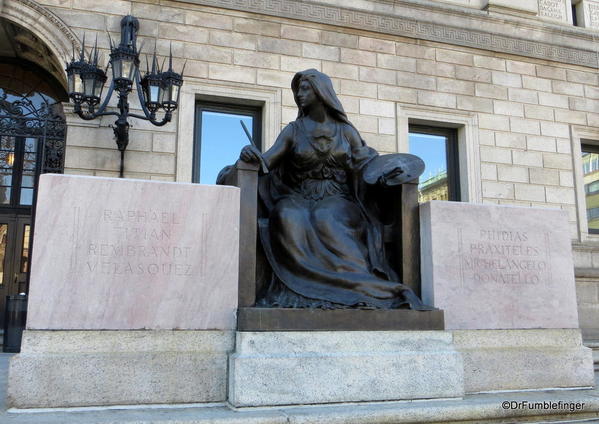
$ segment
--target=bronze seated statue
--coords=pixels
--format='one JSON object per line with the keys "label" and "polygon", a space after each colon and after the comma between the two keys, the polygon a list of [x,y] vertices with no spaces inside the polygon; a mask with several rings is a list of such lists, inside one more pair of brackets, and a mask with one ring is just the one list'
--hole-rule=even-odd
{"label": "bronze seated statue", "polygon": [[[385,200],[385,190],[395,190],[400,184],[417,179],[424,169],[423,161],[413,155],[399,154],[379,156],[375,150],[367,146],[357,130],[349,121],[327,75],[311,69],[295,74],[291,85],[298,108],[298,118],[283,129],[273,146],[263,153],[251,145],[242,148],[240,161],[262,165],[262,171],[257,181],[259,250],[266,259],[259,267],[255,306],[281,308],[321,308],[325,309],[354,308],[430,310],[407,285],[403,285],[386,256],[380,203]],[[225,183],[233,167],[222,170],[218,183]]]}

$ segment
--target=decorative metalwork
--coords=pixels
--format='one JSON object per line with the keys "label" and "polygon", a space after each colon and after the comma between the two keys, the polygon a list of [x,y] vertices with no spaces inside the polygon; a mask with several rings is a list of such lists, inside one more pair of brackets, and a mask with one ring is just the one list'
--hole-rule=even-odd
{"label": "decorative metalwork", "polygon": [[9,99],[7,94],[0,89],[0,137],[35,138],[41,142],[42,155],[40,163],[40,173],[63,173],[66,130],[65,120],[56,112],[58,104],[50,104],[51,99],[40,94],[13,99]]}
{"label": "decorative metalwork", "polygon": [[[113,130],[120,155],[120,177],[124,177],[124,154],[129,141],[129,127],[128,118],[135,118],[148,121],[157,126],[162,126],[171,121],[173,112],[177,109],[180,91],[183,81],[182,75],[173,71],[172,50],[170,53],[168,70],[163,70],[158,67],[155,51],[152,63],[152,67],[142,79],[139,70],[141,48],[137,49],[137,33],[139,29],[139,21],[129,14],[121,19],[121,41],[117,47],[110,38],[111,51],[109,64],[112,68],[112,80],[103,103],[101,100],[103,88],[107,79],[106,72],[99,67],[97,41],[87,59],[85,49],[85,38],[78,58],[76,59],[74,49],[72,59],[65,69],[68,77],[69,96],[74,104],[74,111],[81,119],[92,120],[99,117],[112,115],[117,117]],[[130,113],[128,97],[135,83],[143,115]],[[108,111],[107,106],[115,89],[118,95],[118,111]],[[162,109],[164,113],[162,119],[158,119],[156,112]]]}

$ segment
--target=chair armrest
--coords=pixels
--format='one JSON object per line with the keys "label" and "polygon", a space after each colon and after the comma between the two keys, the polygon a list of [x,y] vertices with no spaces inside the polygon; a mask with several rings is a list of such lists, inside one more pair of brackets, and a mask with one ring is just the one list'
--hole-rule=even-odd
{"label": "chair armrest", "polygon": [[421,291],[420,266],[420,239],[419,216],[418,187],[418,179],[411,182],[402,184],[401,213],[401,241],[402,263],[402,282],[408,286],[419,296]]}
{"label": "chair armrest", "polygon": [[238,307],[254,306],[256,295],[256,255],[257,233],[257,194],[259,165],[238,160],[224,179],[224,184],[240,188],[239,268],[239,278]]}

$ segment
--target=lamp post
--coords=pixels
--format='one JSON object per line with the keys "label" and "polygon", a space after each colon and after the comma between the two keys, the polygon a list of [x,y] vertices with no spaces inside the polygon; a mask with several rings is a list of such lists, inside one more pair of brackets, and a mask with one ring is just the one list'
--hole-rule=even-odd
{"label": "lamp post", "polygon": [[[123,178],[124,164],[124,154],[129,141],[129,117],[146,120],[157,126],[162,126],[171,121],[173,112],[178,108],[180,88],[183,82],[182,74],[176,73],[172,66],[172,50],[169,56],[168,69],[164,71],[159,66],[155,52],[152,61],[152,67],[148,69],[146,75],[140,78],[139,65],[140,61],[136,41],[139,22],[135,17],[128,15],[121,20],[121,39],[119,45],[115,47],[110,39],[111,50],[109,64],[112,68],[112,80],[106,97],[100,105],[102,90],[107,79],[106,72],[98,67],[98,53],[97,42],[87,59],[85,52],[85,39],[78,59],[74,56],[66,67],[69,95],[74,104],[74,112],[83,120],[92,120],[102,116],[112,115],[118,117],[113,128],[118,149],[121,154],[119,177]],[[128,98],[134,83],[144,115],[130,113]],[[118,94],[118,111],[107,111],[107,106],[115,89]],[[165,115],[159,121],[156,114],[161,108]]]}

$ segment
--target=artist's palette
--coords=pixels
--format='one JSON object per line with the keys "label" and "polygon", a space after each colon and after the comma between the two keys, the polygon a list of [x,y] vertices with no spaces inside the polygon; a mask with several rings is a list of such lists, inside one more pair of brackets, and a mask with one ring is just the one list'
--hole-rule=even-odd
{"label": "artist's palette", "polygon": [[411,154],[401,153],[380,155],[367,164],[363,174],[364,181],[369,184],[375,184],[381,176],[399,167],[404,172],[387,179],[386,185],[393,186],[411,181],[419,177],[423,172],[425,168],[425,164],[420,157]]}

